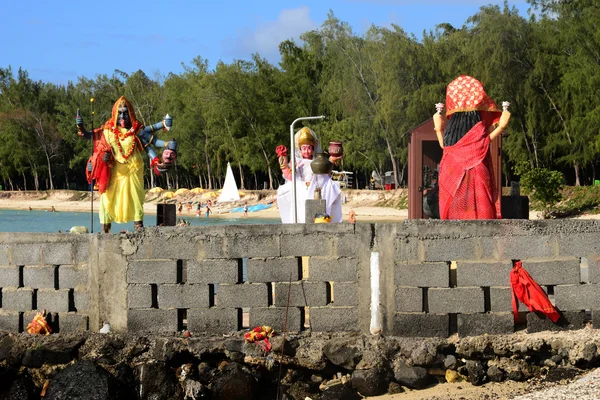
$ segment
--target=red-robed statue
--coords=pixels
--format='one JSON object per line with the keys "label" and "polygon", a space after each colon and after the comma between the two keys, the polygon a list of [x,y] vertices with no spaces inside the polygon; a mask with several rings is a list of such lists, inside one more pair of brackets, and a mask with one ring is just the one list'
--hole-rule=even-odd
{"label": "red-robed statue", "polygon": [[503,104],[505,110],[500,110],[494,101],[487,96],[481,83],[473,77],[463,75],[458,77],[448,85],[446,95],[446,117],[448,121],[446,127],[441,112],[441,107],[433,117],[434,127],[439,143],[443,150],[438,180],[439,190],[439,203],[440,219],[470,220],[475,219],[494,219],[501,218],[497,193],[498,189],[494,183],[494,176],[489,144],[506,128],[510,118],[510,112],[506,109],[509,104]]}

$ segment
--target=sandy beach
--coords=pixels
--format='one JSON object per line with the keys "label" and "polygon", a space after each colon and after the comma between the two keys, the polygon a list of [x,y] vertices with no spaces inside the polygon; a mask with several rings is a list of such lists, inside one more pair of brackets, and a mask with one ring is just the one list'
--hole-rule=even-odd
{"label": "sandy beach", "polygon": [[[52,192],[18,191],[8,191],[0,192],[0,209],[26,210],[30,208],[35,211],[49,211],[54,207],[57,212],[90,212],[92,205],[89,193],[69,190],[57,190]],[[401,190],[385,192],[379,191],[345,191],[347,202],[342,206],[343,218],[347,220],[350,209],[355,210],[357,222],[388,222],[401,221],[407,218],[409,210],[390,207],[376,206],[377,202],[402,195]],[[211,218],[250,218],[279,219],[279,209],[277,208],[275,191],[245,191],[239,202],[211,205]],[[197,202],[206,203],[210,198],[214,204],[215,199],[208,194],[197,194],[187,193],[171,199],[165,199],[162,194],[148,193],[144,206],[145,213],[149,215],[155,215],[157,211],[157,204],[165,202],[176,203],[182,202],[184,205],[182,213],[178,213],[176,217],[195,217],[195,203],[189,213],[185,206],[187,202]],[[245,217],[243,212],[230,212],[231,208],[240,207],[245,203],[249,205],[273,203],[269,209],[251,212]],[[93,204],[94,212],[98,212],[99,202],[99,195],[95,193]]]}

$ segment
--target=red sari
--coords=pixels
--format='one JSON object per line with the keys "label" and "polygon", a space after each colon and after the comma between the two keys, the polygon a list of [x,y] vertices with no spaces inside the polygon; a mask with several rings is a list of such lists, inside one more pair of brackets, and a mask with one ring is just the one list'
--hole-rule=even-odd
{"label": "red sari", "polygon": [[440,168],[438,184],[439,188],[439,197],[440,219],[470,220],[475,219],[494,219],[501,218],[497,191],[494,181],[494,177],[490,151],[490,138],[487,129],[488,125],[485,116],[483,121],[479,122],[454,145],[444,147]]}

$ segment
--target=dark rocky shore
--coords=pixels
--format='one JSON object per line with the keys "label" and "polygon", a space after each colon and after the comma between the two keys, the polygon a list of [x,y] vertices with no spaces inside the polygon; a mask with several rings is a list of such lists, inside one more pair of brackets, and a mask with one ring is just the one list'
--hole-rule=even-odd
{"label": "dark rocky shore", "polygon": [[302,399],[353,399],[428,387],[439,382],[464,379],[474,385],[507,380],[521,381],[534,379],[539,383],[568,380],[577,377],[583,370],[600,366],[600,333],[592,328],[573,331],[441,339],[304,333],[297,335],[271,337],[272,350],[267,354],[257,343],[245,343],[242,332],[218,337],[198,336],[137,336],[126,334],[94,334],[76,335],[56,334],[45,336],[0,333],[0,399],[108,399]]}

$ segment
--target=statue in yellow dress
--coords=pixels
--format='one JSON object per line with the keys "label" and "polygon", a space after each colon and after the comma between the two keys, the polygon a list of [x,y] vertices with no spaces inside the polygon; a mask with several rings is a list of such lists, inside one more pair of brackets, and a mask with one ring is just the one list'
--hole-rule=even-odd
{"label": "statue in yellow dress", "polygon": [[[109,234],[112,222],[123,223],[134,221],[135,230],[143,228],[143,220],[144,212],[143,205],[145,196],[143,175],[144,163],[142,157],[142,152],[151,143],[159,147],[165,147],[164,142],[155,140],[153,133],[157,130],[171,128],[171,121],[169,117],[158,123],[146,127],[137,120],[134,108],[127,98],[122,96],[114,104],[111,117],[102,127],[95,129],[91,132],[86,131],[83,125],[83,121],[79,115],[76,120],[80,136],[88,138],[93,137],[94,143],[94,153],[88,163],[87,173],[90,183],[95,180],[101,197],[99,217],[104,232]],[[176,143],[172,141],[166,145],[167,149],[163,155],[163,163],[159,163],[155,154],[150,154],[150,162],[152,168],[158,166],[164,170],[175,161],[176,153]]]}

